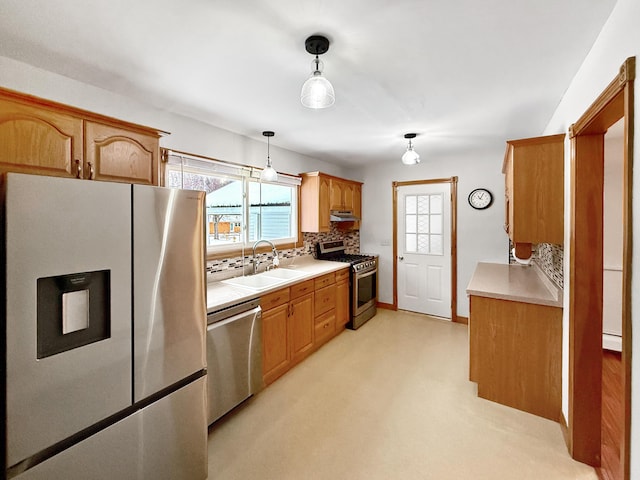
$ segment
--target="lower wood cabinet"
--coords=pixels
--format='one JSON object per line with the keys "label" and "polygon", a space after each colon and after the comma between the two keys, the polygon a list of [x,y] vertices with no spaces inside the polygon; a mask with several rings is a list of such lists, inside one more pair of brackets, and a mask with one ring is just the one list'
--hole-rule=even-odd
{"label": "lower wood cabinet", "polygon": [[350,289],[349,280],[350,278],[349,269],[339,270],[335,275],[336,277],[336,330],[344,329],[350,318]]}
{"label": "lower wood cabinet", "polygon": [[315,334],[314,338],[315,346],[318,347],[325,343],[335,335],[335,322],[336,318],[335,313],[335,309],[333,309],[320,315],[315,318]]}
{"label": "lower wood cabinet", "polygon": [[295,285],[290,288],[291,295],[289,324],[290,330],[290,344],[291,362],[294,364],[302,360],[312,352],[314,345],[314,304],[313,281],[309,280]]}
{"label": "lower wood cabinet", "polygon": [[556,421],[560,419],[561,410],[562,326],[562,308],[471,295],[469,324],[470,362],[469,379],[478,384],[478,396]]}
{"label": "lower wood cabinet", "polygon": [[274,292],[262,297],[261,302],[263,310],[262,315],[263,333],[262,331],[263,343],[263,376],[265,384],[269,384],[288,370],[290,361],[288,340],[289,306],[289,288]]}
{"label": "lower wood cabinet", "polygon": [[270,384],[344,329],[349,319],[349,270],[346,269],[301,282],[265,295],[261,299],[263,326],[263,376],[265,384]]}

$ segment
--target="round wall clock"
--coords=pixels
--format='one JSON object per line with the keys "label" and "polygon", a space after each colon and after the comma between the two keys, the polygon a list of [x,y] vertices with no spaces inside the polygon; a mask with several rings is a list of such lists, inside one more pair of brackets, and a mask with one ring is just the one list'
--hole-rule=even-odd
{"label": "round wall clock", "polygon": [[468,197],[468,201],[471,207],[480,210],[488,208],[492,203],[493,197],[490,191],[486,189],[482,188],[477,188],[470,193]]}

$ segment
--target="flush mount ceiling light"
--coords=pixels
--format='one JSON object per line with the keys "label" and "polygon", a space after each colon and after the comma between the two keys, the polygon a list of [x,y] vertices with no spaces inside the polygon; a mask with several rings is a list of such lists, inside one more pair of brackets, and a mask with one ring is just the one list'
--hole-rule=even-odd
{"label": "flush mount ceiling light", "polygon": [[418,135],[415,133],[408,133],[404,135],[404,138],[409,140],[406,152],[403,154],[402,159],[403,164],[408,165],[414,165],[420,162],[420,157],[418,153],[414,150],[411,139],[415,138]]}
{"label": "flush mount ceiling light", "polygon": [[319,60],[318,56],[327,52],[329,48],[329,41],[326,37],[319,35],[314,35],[307,38],[305,42],[305,47],[307,52],[316,56],[311,65],[313,75],[304,82],[301,92],[301,103],[306,107],[316,109],[326,108],[332,106],[335,102],[335,95],[333,87],[329,81],[321,74],[324,67],[323,62]]}
{"label": "flush mount ceiling light", "polygon": [[260,180],[262,181],[273,182],[277,180],[278,176],[276,170],[272,167],[272,163],[270,157],[270,144],[269,139],[276,134],[272,131],[262,131],[263,136],[267,137],[268,144],[267,157],[267,162],[265,167],[262,171],[260,175]]}

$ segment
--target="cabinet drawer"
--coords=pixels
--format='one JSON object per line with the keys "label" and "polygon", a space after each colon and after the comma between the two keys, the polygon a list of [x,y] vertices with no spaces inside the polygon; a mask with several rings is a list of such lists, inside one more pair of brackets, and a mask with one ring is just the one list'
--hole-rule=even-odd
{"label": "cabinet drawer", "polygon": [[314,281],[315,280],[311,279],[306,281],[295,284],[290,287],[290,299],[294,299],[314,291]]}
{"label": "cabinet drawer", "polygon": [[314,309],[316,317],[334,308],[336,299],[336,285],[331,285],[315,291],[315,296]]}
{"label": "cabinet drawer", "polygon": [[338,283],[342,281],[348,280],[350,275],[349,272],[349,268],[346,268],[335,273],[335,281]]}
{"label": "cabinet drawer", "polygon": [[318,290],[327,286],[331,284],[335,283],[335,273],[331,273],[326,275],[319,277],[315,279],[315,289]]}
{"label": "cabinet drawer", "polygon": [[314,342],[317,346],[325,342],[334,335],[335,327],[335,315],[334,311],[330,311],[321,316],[316,318],[316,321],[314,333]]}
{"label": "cabinet drawer", "polygon": [[285,288],[265,295],[261,297],[261,306],[263,311],[265,311],[278,306],[289,302],[290,296],[289,288]]}

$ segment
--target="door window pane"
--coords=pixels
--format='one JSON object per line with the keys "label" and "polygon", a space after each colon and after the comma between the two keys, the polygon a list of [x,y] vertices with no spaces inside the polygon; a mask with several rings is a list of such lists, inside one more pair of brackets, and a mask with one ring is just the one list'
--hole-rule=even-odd
{"label": "door window pane", "polygon": [[418,229],[417,229],[419,233],[429,233],[429,216],[427,215],[419,215],[418,218]]}
{"label": "door window pane", "polygon": [[417,253],[426,254],[430,253],[429,246],[429,235],[418,235],[418,240]]}
{"label": "door window pane", "polygon": [[442,207],[443,198],[442,194],[435,194],[430,196],[430,213],[433,214],[443,214]]}
{"label": "door window pane", "polygon": [[419,214],[428,214],[429,212],[429,196],[423,195],[419,195],[417,198],[417,209]]}
{"label": "door window pane", "polygon": [[405,250],[407,252],[416,252],[417,250],[417,235],[415,234],[406,234],[405,237],[405,243],[406,241]]}
{"label": "door window pane", "polygon": [[405,213],[408,214],[413,214],[417,213],[416,198],[416,197],[417,196],[409,195],[405,197]]}
{"label": "door window pane", "polygon": [[443,255],[443,203],[444,199],[443,194],[434,194],[430,195],[405,195],[405,235],[406,241],[405,252],[412,253],[438,255]]}
{"label": "door window pane", "polygon": [[430,218],[430,233],[435,234],[442,234],[442,215],[431,215]]}
{"label": "door window pane", "polygon": [[433,255],[443,255],[443,236],[441,235],[431,235],[430,242],[430,253]]}
{"label": "door window pane", "polygon": [[406,233],[416,233],[417,229],[416,228],[416,222],[417,216],[415,215],[406,215],[405,220],[406,230],[405,228]]}

